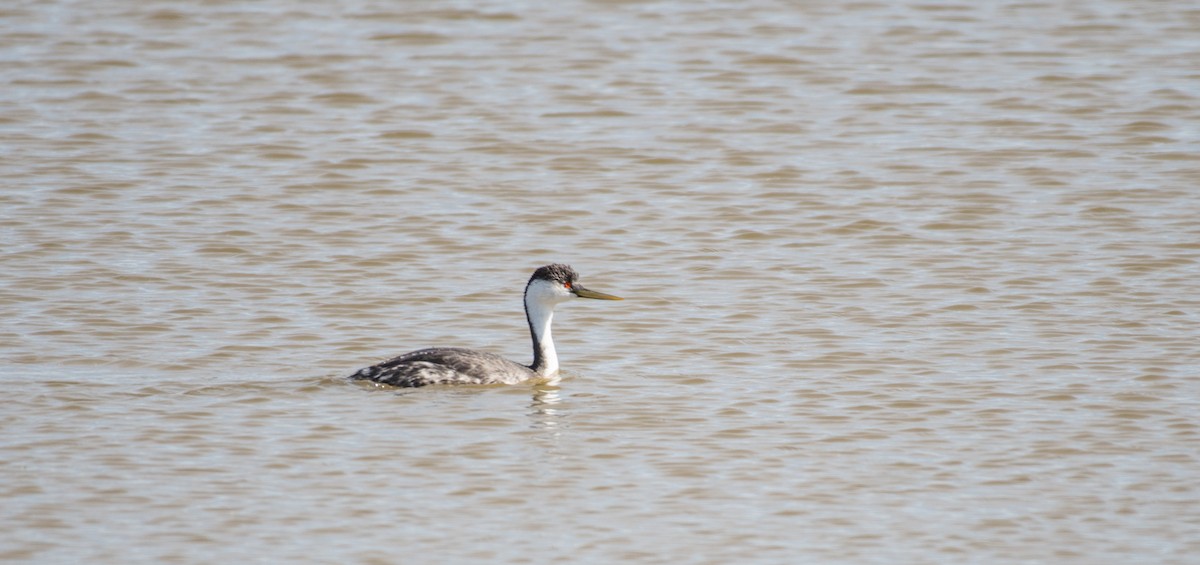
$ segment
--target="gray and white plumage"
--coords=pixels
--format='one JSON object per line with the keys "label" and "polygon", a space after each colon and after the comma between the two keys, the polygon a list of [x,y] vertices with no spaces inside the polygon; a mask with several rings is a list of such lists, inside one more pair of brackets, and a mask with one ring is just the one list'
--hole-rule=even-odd
{"label": "gray and white plumage", "polygon": [[534,358],[530,365],[522,365],[492,353],[460,348],[430,348],[410,352],[362,369],[349,377],[355,380],[367,380],[382,384],[403,387],[416,387],[438,384],[515,384],[529,380],[553,377],[560,370],[551,334],[551,326],[555,305],[576,298],[618,300],[622,298],[586,289],[578,283],[578,275],[571,267],[561,264],[550,264],[537,269],[527,283],[524,293],[524,305],[533,343]]}

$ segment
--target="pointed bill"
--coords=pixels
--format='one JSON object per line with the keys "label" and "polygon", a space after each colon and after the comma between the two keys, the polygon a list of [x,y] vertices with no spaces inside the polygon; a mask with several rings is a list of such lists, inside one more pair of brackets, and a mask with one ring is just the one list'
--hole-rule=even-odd
{"label": "pointed bill", "polygon": [[576,285],[570,290],[579,297],[586,298],[608,300],[623,300],[623,298],[616,296],[590,290],[578,285]]}

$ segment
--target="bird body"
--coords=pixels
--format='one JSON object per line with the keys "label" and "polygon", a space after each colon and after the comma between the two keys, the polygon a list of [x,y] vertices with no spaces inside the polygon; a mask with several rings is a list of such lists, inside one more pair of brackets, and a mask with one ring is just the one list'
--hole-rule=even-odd
{"label": "bird body", "polygon": [[402,387],[417,387],[435,384],[516,384],[539,376],[530,367],[516,363],[493,353],[462,348],[435,347],[410,352],[361,370],[354,374],[351,378]]}
{"label": "bird body", "polygon": [[555,305],[576,298],[618,300],[622,298],[586,289],[577,282],[578,274],[567,265],[551,264],[537,269],[531,277],[524,292],[524,306],[533,344],[533,363],[527,366],[511,361],[493,353],[461,348],[430,348],[410,352],[362,369],[349,377],[355,380],[367,380],[382,384],[403,387],[416,387],[438,384],[515,384],[533,379],[554,377],[559,371],[558,359],[550,331]]}

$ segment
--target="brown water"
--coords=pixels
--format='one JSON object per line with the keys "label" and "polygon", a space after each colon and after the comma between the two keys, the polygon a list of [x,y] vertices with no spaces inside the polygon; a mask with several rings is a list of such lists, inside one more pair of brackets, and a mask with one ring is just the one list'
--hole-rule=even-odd
{"label": "brown water", "polygon": [[[5,390],[0,447],[0,561],[47,563],[541,563],[1197,563],[1200,532],[1200,2],[1082,2],[318,2],[13,2],[0,9],[0,382]],[[554,260],[573,264],[590,287],[628,298],[562,307],[554,332],[567,377],[558,385],[389,391],[344,382],[343,375],[387,356],[430,345],[476,346],[525,361],[531,356],[518,294],[534,267]]]}

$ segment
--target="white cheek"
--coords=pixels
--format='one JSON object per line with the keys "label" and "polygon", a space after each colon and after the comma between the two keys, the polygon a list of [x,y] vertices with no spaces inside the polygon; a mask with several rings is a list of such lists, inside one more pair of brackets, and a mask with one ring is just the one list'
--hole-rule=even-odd
{"label": "white cheek", "polygon": [[530,289],[533,296],[540,300],[548,301],[554,303],[563,302],[576,296],[568,290],[562,285],[546,281],[539,280],[533,283],[534,287]]}

